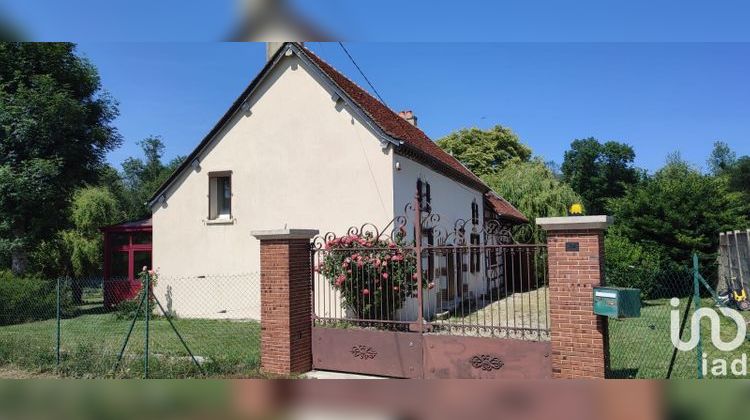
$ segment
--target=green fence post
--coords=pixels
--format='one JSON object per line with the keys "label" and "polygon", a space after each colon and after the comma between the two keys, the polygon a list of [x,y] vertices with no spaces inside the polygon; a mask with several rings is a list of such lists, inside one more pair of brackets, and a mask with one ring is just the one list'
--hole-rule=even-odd
{"label": "green fence post", "polygon": [[144,292],[146,297],[145,302],[145,335],[144,358],[144,377],[148,380],[149,362],[149,333],[150,311],[150,275],[147,271],[145,274],[144,288]]}
{"label": "green fence post", "polygon": [[[700,289],[700,281],[699,262],[697,253],[693,253],[693,268],[694,290],[694,302],[695,310],[697,311],[701,308]],[[702,343],[702,338],[700,332],[700,328],[698,328],[698,343],[696,349],[697,371],[697,379],[703,379],[702,364],[702,356],[703,352]]]}
{"label": "green fence post", "polygon": [[56,293],[56,369],[59,370],[61,359],[60,349],[61,345],[61,282],[60,277],[57,278]]}

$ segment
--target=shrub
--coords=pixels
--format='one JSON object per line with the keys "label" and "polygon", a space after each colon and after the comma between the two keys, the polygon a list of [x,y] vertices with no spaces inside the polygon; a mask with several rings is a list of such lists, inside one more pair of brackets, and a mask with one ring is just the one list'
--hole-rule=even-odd
{"label": "shrub", "polygon": [[[33,276],[17,277],[9,271],[0,271],[0,325],[9,325],[55,318],[57,310],[56,281]],[[61,293],[61,311],[64,316],[70,315],[74,310],[70,294],[70,289],[65,285]]]}
{"label": "shrub", "polygon": [[315,270],[328,279],[332,287],[340,292],[344,306],[361,319],[391,319],[395,313],[403,304],[406,297],[413,297],[417,291],[416,272],[416,258],[413,252],[406,251],[400,235],[396,241],[378,239],[369,234],[351,235],[327,241],[320,262]]}
{"label": "shrub", "polygon": [[607,285],[622,287],[640,288],[642,297],[648,298],[653,296],[659,286],[660,276],[662,269],[661,257],[657,252],[648,250],[639,244],[633,242],[613,230],[605,237],[605,253],[606,257],[605,272]]}
{"label": "shrub", "polygon": [[146,276],[150,276],[149,285],[151,292],[148,299],[148,305],[150,313],[154,315],[155,305],[155,301],[153,297],[153,288],[156,284],[158,275],[152,270],[147,272],[144,266],[144,270],[138,275],[141,282],[141,286],[140,290],[136,296],[129,300],[125,300],[116,305],[115,314],[118,319],[132,319],[134,316],[143,317],[143,308],[136,314],[140,302],[143,297]]}

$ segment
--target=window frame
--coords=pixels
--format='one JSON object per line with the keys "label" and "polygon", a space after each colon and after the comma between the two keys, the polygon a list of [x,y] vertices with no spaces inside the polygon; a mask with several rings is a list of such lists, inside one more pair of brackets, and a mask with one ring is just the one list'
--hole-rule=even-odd
{"label": "window frame", "polygon": [[[208,173],[208,209],[207,220],[215,222],[218,221],[229,221],[233,220],[233,213],[232,209],[233,199],[232,170],[227,170],[225,171],[214,171]],[[222,213],[219,201],[219,197],[224,195],[224,191],[219,191],[220,184],[218,180],[224,178],[228,179],[229,187],[229,198],[224,197],[222,200],[228,200],[228,213]],[[215,196],[212,196],[212,191],[214,182],[215,184]],[[213,208],[215,204],[215,214],[212,218]]]}

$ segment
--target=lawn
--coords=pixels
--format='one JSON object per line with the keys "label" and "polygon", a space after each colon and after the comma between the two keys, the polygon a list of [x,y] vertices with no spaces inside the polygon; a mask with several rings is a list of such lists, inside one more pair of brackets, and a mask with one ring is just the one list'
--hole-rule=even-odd
{"label": "lawn", "polygon": [[[477,300],[478,308],[466,314],[458,313],[443,321],[438,320],[433,321],[433,325],[441,327],[442,331],[462,335],[487,336],[503,338],[526,339],[548,341],[549,337],[547,332],[549,328],[548,309],[548,298],[549,294],[546,286],[526,292],[518,292],[493,302]],[[459,325],[475,326],[480,328],[464,328]],[[529,329],[532,331],[525,331],[521,329]],[[516,327],[520,330],[511,330]]]}
{"label": "lawn", "polygon": [[[105,313],[93,306],[81,308],[85,314],[61,321],[61,363],[58,373],[63,376],[82,377],[139,377],[143,375],[144,322],[140,319],[135,325],[127,347],[121,368],[117,372],[112,371],[121,347],[130,328],[130,320],[120,319],[113,313]],[[174,324],[209,377],[258,377],[259,359],[260,324],[254,321],[194,319],[176,319]],[[54,372],[56,363],[56,322],[55,319],[16,325],[0,327],[0,365],[10,365],[36,373]],[[150,377],[192,377],[201,375],[192,362],[187,352],[165,318],[159,317],[150,322],[150,358],[149,363]]]}
{"label": "lawn", "polygon": [[[640,318],[617,320],[610,320],[609,325],[610,349],[610,377],[623,378],[666,378],[674,348],[670,338],[670,313],[672,309],[668,298],[644,301]],[[703,348],[711,360],[721,358],[730,361],[746,353],[750,356],[750,343],[746,342],[738,349],[731,353],[723,353],[713,346],[710,339],[710,322],[705,318],[701,324],[701,332]],[[678,351],[673,368],[671,378],[697,378],[697,351],[684,352]],[[734,322],[722,316],[721,334],[724,341],[728,341],[736,335],[736,327]],[[714,307],[714,301],[710,298],[704,298],[700,304],[704,307]],[[680,308],[681,318],[688,300],[688,298],[682,298]],[[682,338],[685,342],[690,335],[689,320]],[[713,377],[709,369],[707,377]],[[749,313],[743,313],[747,319]],[[726,377],[734,377],[730,374]],[[693,307],[690,312],[692,316]]]}

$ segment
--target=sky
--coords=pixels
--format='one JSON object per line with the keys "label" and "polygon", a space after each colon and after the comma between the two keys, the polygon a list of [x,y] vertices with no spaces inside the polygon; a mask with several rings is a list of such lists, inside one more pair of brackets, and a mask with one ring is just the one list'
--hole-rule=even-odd
{"label": "sky", "polygon": [[[540,157],[560,163],[572,139],[588,137],[625,142],[636,148],[636,165],[654,171],[662,165],[667,154],[677,151],[697,166],[703,166],[715,140],[726,141],[739,154],[750,154],[750,43],[750,2],[735,0],[700,1],[696,0],[579,0],[572,2],[533,0],[480,1],[476,0],[381,0],[374,2],[339,0],[287,0],[294,10],[334,39],[345,39],[348,48],[392,110],[413,109],[426,133],[434,140],[463,127],[487,128],[498,123],[513,129]],[[27,40],[73,40],[100,71],[104,87],[119,101],[121,114],[116,123],[126,143],[107,157],[117,167],[127,157],[139,154],[137,141],[149,135],[161,135],[167,146],[167,158],[189,154],[261,68],[265,60],[263,44],[218,43],[237,27],[240,0],[189,2],[179,0],[104,2],[97,0],[0,0],[0,22],[11,22]],[[313,50],[362,86],[368,86],[337,44],[308,43]]]}
{"label": "sky", "polygon": [[[589,137],[626,142],[635,148],[637,165],[652,171],[660,167],[669,153],[679,151],[686,160],[703,167],[715,140],[725,141],[739,154],[750,154],[750,44],[674,43],[344,43],[392,110],[412,109],[418,117],[420,126],[433,140],[464,127],[488,128],[498,123],[511,128],[538,156],[560,163],[572,139]],[[136,142],[149,135],[161,135],[166,143],[166,158],[187,154],[199,143],[265,63],[263,43],[100,43],[80,42],[78,50],[98,67],[104,87],[118,100],[121,114],[115,122],[125,140],[123,147],[109,154],[109,161],[118,166],[126,157],[140,154]],[[368,87],[337,43],[308,43],[310,48],[362,86]]]}

